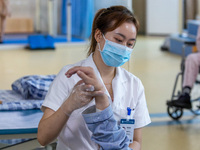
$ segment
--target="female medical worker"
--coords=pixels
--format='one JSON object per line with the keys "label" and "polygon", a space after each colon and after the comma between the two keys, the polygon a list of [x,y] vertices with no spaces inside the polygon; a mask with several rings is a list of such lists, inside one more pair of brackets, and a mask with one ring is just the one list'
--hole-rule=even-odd
{"label": "female medical worker", "polygon": [[[99,148],[98,144],[91,140],[92,134],[87,127],[82,115],[82,112],[96,103],[96,107],[98,111],[104,110],[107,105],[101,103],[100,98],[104,102],[108,97],[109,104],[112,108],[116,121],[126,117],[127,111],[127,106],[134,110],[132,115],[135,120],[133,142],[128,146],[135,150],[141,150],[142,134],[142,127],[143,127],[150,123],[150,119],[146,103],[143,86],[140,80],[135,76],[124,69],[119,67],[129,60],[133,48],[135,44],[137,31],[138,31],[138,24],[133,14],[126,8],[122,6],[113,6],[109,8],[99,10],[96,15],[93,22],[92,36],[90,48],[88,52],[88,58],[82,61],[72,65],[68,65],[63,68],[56,77],[52,84],[44,101],[42,108],[44,114],[39,124],[38,131],[38,140],[43,146],[58,138],[57,149],[62,150],[66,149],[79,150],[94,150]],[[83,79],[83,75],[87,76],[88,82]],[[94,91],[87,90],[94,86]]]}

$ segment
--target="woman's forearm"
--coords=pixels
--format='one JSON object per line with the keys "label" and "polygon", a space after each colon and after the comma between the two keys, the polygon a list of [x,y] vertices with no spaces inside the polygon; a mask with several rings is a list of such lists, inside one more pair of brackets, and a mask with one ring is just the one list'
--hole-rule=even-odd
{"label": "woman's forearm", "polygon": [[[55,112],[53,112],[53,110],[47,108],[47,110],[45,110],[47,114],[44,114],[44,115],[39,124],[38,128],[38,132],[37,137],[40,144],[44,146],[50,143],[56,139],[61,131],[63,127],[66,123],[68,120],[69,116],[66,115],[66,112],[62,111],[64,110],[60,108]],[[49,116],[48,117],[50,111],[51,115]]]}
{"label": "woman's forearm", "polygon": [[134,150],[141,150],[142,138],[142,128],[138,128],[134,130],[134,132],[133,143],[129,144],[129,147],[133,149]]}
{"label": "woman's forearm", "polygon": [[129,144],[129,147],[134,150],[141,150],[141,146],[139,142],[135,141],[132,142],[134,143]]}

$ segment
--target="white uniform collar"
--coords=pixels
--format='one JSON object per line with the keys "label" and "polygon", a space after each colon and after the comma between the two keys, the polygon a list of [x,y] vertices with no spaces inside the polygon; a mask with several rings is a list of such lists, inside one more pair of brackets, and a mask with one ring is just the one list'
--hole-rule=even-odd
{"label": "white uniform collar", "polygon": [[[84,64],[83,62],[83,66],[89,66],[93,68],[95,72],[97,72],[100,77],[100,74],[94,62],[93,57],[92,58],[93,53],[91,53],[87,59],[86,59]],[[116,67],[116,73],[115,78],[120,80],[122,83],[128,80],[127,79],[127,78],[124,77],[124,74],[121,67]]]}
{"label": "white uniform collar", "polygon": [[[112,82],[112,86],[115,88],[113,88],[114,96],[114,103],[118,101],[116,100],[121,98],[120,97],[124,94],[120,93],[122,92],[124,88],[125,88],[127,87],[123,84],[127,83],[127,79],[124,74],[124,71],[121,70],[124,70],[120,67],[116,67],[116,74]],[[93,57],[92,58],[93,52],[83,63],[82,65],[84,66],[88,66],[93,68],[95,72],[103,84],[104,84],[100,74],[94,62]],[[106,91],[106,93],[110,99],[111,104],[112,102],[110,96],[107,90]],[[106,87],[104,88],[106,89]],[[119,92],[120,90],[121,92]]]}

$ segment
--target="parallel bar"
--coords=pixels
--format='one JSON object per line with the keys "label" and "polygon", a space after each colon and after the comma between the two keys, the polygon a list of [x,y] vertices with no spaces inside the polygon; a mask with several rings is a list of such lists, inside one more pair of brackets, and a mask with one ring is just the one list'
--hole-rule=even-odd
{"label": "parallel bar", "polygon": [[72,11],[71,6],[71,0],[68,0],[67,5],[67,38],[68,42],[71,42],[71,29],[72,31],[71,26],[71,9]]}

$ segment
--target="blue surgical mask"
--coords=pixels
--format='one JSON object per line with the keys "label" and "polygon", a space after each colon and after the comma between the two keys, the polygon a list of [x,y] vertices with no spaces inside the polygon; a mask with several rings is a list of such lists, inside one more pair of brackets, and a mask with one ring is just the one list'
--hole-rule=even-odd
{"label": "blue surgical mask", "polygon": [[107,40],[104,36],[103,34],[103,36],[105,40],[105,44],[102,51],[100,48],[100,44],[98,43],[100,54],[101,52],[101,56],[104,63],[108,66],[117,67],[121,66],[130,59],[130,56],[133,49],[127,47],[117,43]]}

